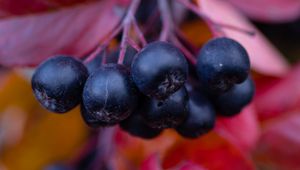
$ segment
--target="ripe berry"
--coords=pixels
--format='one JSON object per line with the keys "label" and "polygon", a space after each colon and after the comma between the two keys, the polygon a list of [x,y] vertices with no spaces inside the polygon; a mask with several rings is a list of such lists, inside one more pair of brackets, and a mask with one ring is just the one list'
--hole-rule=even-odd
{"label": "ripe berry", "polygon": [[88,70],[89,74],[91,74],[101,66],[104,55],[105,57],[104,52],[101,52],[101,53],[97,55],[94,59],[87,63],[86,66]]}
{"label": "ripe berry", "polygon": [[92,114],[90,116],[99,120],[94,120],[101,122],[112,125],[117,123],[127,118],[134,108],[135,108],[138,96],[136,88],[134,84],[131,80],[129,76],[129,71],[123,65],[113,64],[108,64],[101,67],[92,74],[90,76],[87,80],[83,92],[83,104],[88,114]]}
{"label": "ripe berry", "polygon": [[208,99],[202,94],[198,92],[194,91],[195,92],[190,93],[190,99],[188,103],[189,108],[189,112],[186,119],[176,128],[177,132],[183,136],[184,137],[191,138],[195,138],[199,136],[208,132],[213,129],[215,122],[215,112],[212,105]]}
{"label": "ripe berry", "polygon": [[199,80],[203,87],[207,89],[213,93],[219,94],[228,90],[235,84],[243,82],[247,78],[250,67],[250,63],[248,55],[244,47],[234,40],[227,38],[216,38],[206,43],[199,53],[197,61],[197,71]]}
{"label": "ripe berry", "polygon": [[250,103],[253,97],[255,91],[255,87],[253,81],[250,76],[242,83],[241,84],[237,84],[231,89],[227,92],[218,96],[214,101],[215,106],[218,111],[219,114],[225,116],[232,116],[237,114],[241,111],[243,107]]}
{"label": "ripe berry", "polygon": [[178,126],[185,118],[188,112],[188,94],[184,86],[182,88],[168,97],[167,99],[163,100],[158,100],[153,98],[149,98],[144,101],[143,104],[143,109],[145,109],[141,113],[144,118],[146,122],[150,127],[159,129],[166,128],[172,128]]}
{"label": "ripe berry", "polygon": [[64,113],[72,109],[81,102],[81,98],[82,90],[85,82],[88,76],[88,72],[85,66],[79,61],[71,57],[65,56],[56,56],[58,57],[51,58],[47,60],[38,67],[32,78],[32,88],[37,99],[41,103],[43,107],[53,112]]}
{"label": "ripe berry", "polygon": [[143,112],[143,109],[138,109],[138,110],[134,112],[126,119],[120,123],[120,127],[127,132],[132,135],[135,136],[147,139],[151,139],[156,137],[160,134],[162,130],[158,129],[151,128],[151,127],[147,125],[145,121],[140,114],[141,113]]}
{"label": "ripe berry", "polygon": [[148,96],[157,98],[158,99],[162,99],[166,98],[173,93],[180,89],[184,84],[187,78],[188,70],[188,65],[186,60],[180,50],[171,44],[170,43],[157,41],[149,44],[143,49],[138,53],[133,61],[131,69],[133,79],[135,83],[141,92]]}
{"label": "ripe berry", "polygon": [[112,124],[105,122],[103,122],[101,118],[98,114],[94,114],[94,112],[88,112],[83,103],[80,107],[81,115],[85,123],[90,127],[95,128],[109,126],[114,125],[114,123],[110,123]]}

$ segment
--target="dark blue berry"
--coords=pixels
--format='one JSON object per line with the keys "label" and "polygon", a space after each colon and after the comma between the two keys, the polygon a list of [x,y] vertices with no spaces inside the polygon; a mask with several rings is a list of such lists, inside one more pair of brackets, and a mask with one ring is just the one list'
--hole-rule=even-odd
{"label": "dark blue berry", "polygon": [[198,56],[197,63],[197,71],[199,80],[203,87],[209,90],[210,92],[218,94],[227,91],[231,88],[236,84],[241,83],[247,78],[250,68],[250,63],[248,55],[244,47],[236,41],[228,38],[218,38],[211,40],[203,46]]}
{"label": "dark blue berry", "polygon": [[255,88],[254,83],[250,76],[242,83],[241,84],[237,84],[227,92],[216,97],[214,101],[215,106],[219,114],[225,116],[232,116],[238,114],[246,105],[250,103],[252,99],[255,92]]}
{"label": "dark blue berry", "polygon": [[96,119],[95,121],[103,122],[111,125],[116,124],[121,121],[128,117],[135,107],[138,99],[138,93],[134,84],[131,80],[129,75],[129,71],[123,65],[113,64],[107,64],[109,65],[104,65],[90,75],[85,84],[83,94],[83,104],[87,112],[91,117]]}
{"label": "dark blue berry", "polygon": [[180,89],[184,84],[187,78],[188,70],[188,65],[186,60],[184,56],[179,49],[174,46],[170,43],[157,41],[149,44],[138,53],[133,61],[131,69],[133,79],[135,83],[141,92],[150,97],[154,97],[158,99],[162,99],[166,98],[173,93]]}
{"label": "dark blue berry", "polygon": [[105,57],[105,53],[103,52],[99,53],[98,56],[97,54],[95,58],[86,64],[86,66],[88,70],[89,74],[91,74],[101,66],[103,61],[103,57]]}
{"label": "dark blue berry", "polygon": [[126,119],[120,123],[120,127],[124,130],[130,134],[134,136],[139,137],[146,139],[151,139],[156,137],[163,131],[161,130],[152,128],[146,124],[145,120],[142,118],[141,114],[143,111],[143,109],[138,109],[138,110],[134,112]]}
{"label": "dark blue berry", "polygon": [[181,89],[171,95],[166,99],[162,100],[158,100],[153,98],[149,98],[144,101],[143,104],[143,110],[141,113],[146,122],[150,127],[159,129],[168,128],[172,128],[177,126],[185,119],[188,112],[188,94],[184,86]]}
{"label": "dark blue berry", "polygon": [[53,112],[64,113],[72,109],[80,103],[81,99],[82,90],[85,82],[88,76],[88,72],[86,68],[80,61],[68,56],[56,56],[58,57],[51,58],[47,60],[38,67],[34,74],[32,78],[32,88],[37,99],[41,103],[43,107]]}
{"label": "dark blue berry", "polygon": [[100,118],[98,114],[94,114],[94,112],[88,112],[84,105],[85,104],[81,104],[80,109],[81,115],[84,121],[89,127],[94,128],[102,127],[111,126],[115,124],[113,121],[113,123],[107,122],[102,121],[101,116]]}
{"label": "dark blue berry", "polygon": [[197,91],[194,91],[190,93],[190,98],[188,104],[189,108],[189,112],[185,120],[176,128],[177,132],[183,136],[183,137],[192,138],[196,138],[208,132],[213,129],[215,123],[216,115],[215,117],[215,112],[213,107],[209,100],[202,94]]}

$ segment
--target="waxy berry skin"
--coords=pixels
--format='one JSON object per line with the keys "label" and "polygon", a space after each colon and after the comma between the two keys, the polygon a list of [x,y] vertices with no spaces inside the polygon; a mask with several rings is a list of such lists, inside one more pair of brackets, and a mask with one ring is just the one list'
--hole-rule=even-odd
{"label": "waxy berry skin", "polygon": [[188,72],[188,65],[186,60],[184,56],[179,49],[171,44],[166,42],[157,41],[149,44],[138,53],[132,63],[131,68],[132,77],[135,83],[141,92],[149,97],[153,97],[159,99],[165,99],[173,93],[180,89],[184,84],[187,78]]}
{"label": "waxy berry skin", "polygon": [[80,61],[73,58],[69,56],[57,56],[47,60],[40,65],[35,72],[32,78],[31,84],[36,98],[41,103],[43,107],[53,112],[60,113],[64,113],[69,111],[79,104],[81,100],[81,96],[84,84],[88,76],[88,72],[86,68]]}
{"label": "waxy berry skin", "polygon": [[88,112],[85,107],[83,103],[82,103],[80,107],[80,110],[82,118],[87,125],[92,128],[105,127],[114,125],[114,123],[109,123],[101,121],[101,120],[98,116],[97,114],[93,114],[93,112]]}
{"label": "waxy berry skin", "polygon": [[223,116],[233,116],[241,112],[241,111],[246,105],[250,103],[254,95],[255,91],[255,86],[253,81],[250,76],[242,83],[241,84],[237,84],[227,92],[218,96],[214,101],[214,104],[219,114]]}
{"label": "waxy berry skin", "polygon": [[102,66],[92,74],[88,78],[84,87],[83,94],[83,104],[88,114],[92,114],[92,117],[97,118],[101,122],[112,125],[118,123],[128,117],[135,108],[138,98],[138,92],[134,84],[130,78],[128,70],[123,65],[113,64],[108,64]]}
{"label": "waxy berry skin", "polygon": [[216,120],[215,111],[212,105],[208,99],[202,94],[197,91],[194,91],[190,93],[190,98],[188,104],[189,108],[189,112],[186,118],[176,129],[178,133],[184,137],[189,138],[196,138],[208,132],[214,128],[215,122]]}
{"label": "waxy berry skin", "polygon": [[158,100],[153,98],[149,98],[144,101],[143,104],[143,112],[141,112],[142,115],[148,125],[153,128],[160,129],[169,128],[173,128],[177,126],[186,118],[188,111],[188,95],[187,91],[184,86],[181,89],[171,95],[166,99],[162,100]]}
{"label": "waxy berry skin", "polygon": [[237,41],[227,38],[217,38],[211,40],[205,44],[198,55],[197,64],[197,71],[200,83],[203,87],[207,89],[212,93],[219,94],[227,91],[234,86],[234,84],[242,83],[247,77],[250,70],[250,64],[249,57],[244,47],[240,45]]}
{"label": "waxy berry skin", "polygon": [[146,139],[151,139],[157,137],[162,131],[163,130],[157,129],[151,128],[151,127],[147,125],[145,121],[142,117],[140,113],[144,112],[143,111],[143,109],[138,109],[138,110],[134,112],[126,119],[120,123],[120,127],[125,131],[134,136],[139,137]]}

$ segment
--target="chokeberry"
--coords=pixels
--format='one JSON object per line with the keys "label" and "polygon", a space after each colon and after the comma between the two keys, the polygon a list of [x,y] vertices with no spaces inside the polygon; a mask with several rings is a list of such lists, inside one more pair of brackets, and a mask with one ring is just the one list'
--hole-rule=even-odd
{"label": "chokeberry", "polygon": [[80,61],[68,56],[56,56],[58,57],[51,58],[47,60],[38,67],[33,76],[31,81],[33,90],[36,98],[41,103],[43,107],[53,112],[64,113],[72,109],[80,103],[81,99],[82,91],[86,80],[88,76],[88,72],[86,68]]}
{"label": "chokeberry", "polygon": [[142,118],[141,114],[143,111],[144,110],[140,108],[135,111],[126,119],[120,123],[120,127],[127,132],[132,135],[135,136],[147,139],[151,139],[156,137],[163,131],[161,130],[152,128],[146,124],[145,120]]}
{"label": "chokeberry", "polygon": [[145,109],[141,113],[146,122],[150,127],[159,129],[168,128],[172,128],[178,126],[185,118],[188,112],[188,95],[187,91],[185,87],[182,87],[182,88],[171,95],[166,99],[162,100],[159,100],[152,98],[145,99],[144,103],[143,101],[143,109]]}
{"label": "chokeberry", "polygon": [[187,78],[188,70],[188,65],[186,60],[184,56],[179,49],[174,46],[170,43],[157,41],[149,44],[138,53],[133,61],[131,69],[132,73],[132,77],[135,83],[141,92],[148,96],[157,98],[158,99],[162,99],[166,98],[173,93],[180,89],[184,84]]}
{"label": "chokeberry", "polygon": [[190,138],[194,138],[199,137],[199,136],[208,132],[213,129],[215,123],[216,115],[215,117],[215,112],[213,107],[209,100],[201,93],[197,91],[194,91],[190,93],[190,98],[188,104],[189,108],[189,112],[186,118],[176,129],[178,133],[184,137]]}
{"label": "chokeberry", "polygon": [[90,61],[86,64],[86,68],[88,69],[89,74],[93,74],[91,73],[98,69],[101,65],[104,57],[105,57],[105,52],[103,51],[101,52],[97,55],[96,56],[95,58]]}
{"label": "chokeberry", "polygon": [[244,47],[236,41],[228,38],[217,38],[211,40],[203,46],[198,56],[197,63],[197,71],[200,83],[204,88],[208,89],[211,93],[219,94],[228,90],[236,84],[243,82],[247,78],[250,68],[250,64],[249,57]]}
{"label": "chokeberry", "polygon": [[218,96],[216,98],[214,101],[214,104],[218,112],[218,114],[225,116],[232,116],[238,114],[246,105],[250,103],[253,97],[255,91],[255,87],[253,81],[250,76],[242,83],[241,84],[237,84],[231,89],[229,91]]}
{"label": "chokeberry", "polygon": [[104,127],[114,125],[114,121],[113,123],[107,122],[102,121],[101,117],[99,117],[99,114],[94,114],[94,112],[88,112],[83,103],[82,103],[80,107],[80,109],[81,115],[84,121],[89,127],[93,128]]}
{"label": "chokeberry", "polygon": [[117,123],[123,120],[128,117],[135,107],[138,99],[138,92],[134,84],[130,78],[128,70],[123,65],[113,64],[108,64],[102,66],[90,75],[86,82],[83,92],[83,104],[87,114],[90,114],[90,117],[97,119],[101,122],[112,125]]}

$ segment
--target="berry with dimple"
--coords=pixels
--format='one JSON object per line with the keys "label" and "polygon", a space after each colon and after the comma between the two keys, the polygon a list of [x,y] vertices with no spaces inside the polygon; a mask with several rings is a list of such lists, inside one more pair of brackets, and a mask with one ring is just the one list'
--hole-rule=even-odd
{"label": "berry with dimple", "polygon": [[56,56],[58,57],[51,58],[47,60],[38,67],[33,76],[31,81],[33,90],[36,98],[41,103],[43,107],[53,112],[64,113],[72,109],[79,104],[81,100],[81,96],[84,84],[88,76],[88,72],[85,66],[79,61],[69,56]]}
{"label": "berry with dimple", "polygon": [[132,77],[135,83],[141,92],[148,96],[157,98],[158,99],[165,99],[173,93],[180,89],[184,84],[187,78],[188,70],[188,65],[186,60],[183,54],[178,48],[171,44],[166,42],[157,41],[147,45],[138,53],[133,61],[131,68],[132,73]]}
{"label": "berry with dimple", "polygon": [[129,71],[123,65],[113,64],[107,64],[109,65],[104,65],[97,70],[88,78],[84,87],[83,94],[83,104],[87,114],[90,114],[90,117],[94,118],[99,121],[111,125],[116,124],[121,121],[128,117],[135,108],[138,98],[138,92],[136,88],[129,75]]}
{"label": "berry with dimple", "polygon": [[142,106],[143,106],[143,112],[141,112],[141,113],[144,118],[146,122],[150,127],[159,129],[168,128],[172,128],[177,126],[185,119],[188,112],[188,95],[187,91],[184,86],[181,89],[171,95],[166,99],[162,100],[159,100],[152,98],[145,99]]}
{"label": "berry with dimple", "polygon": [[250,64],[249,57],[244,47],[236,41],[228,38],[217,38],[211,40],[203,46],[198,56],[197,63],[197,71],[200,83],[203,87],[207,89],[212,93],[219,94],[229,90],[231,88],[236,84],[241,83],[247,78],[250,68]]}
{"label": "berry with dimple", "polygon": [[194,91],[190,93],[190,98],[188,104],[189,108],[189,112],[186,119],[176,128],[177,132],[183,136],[183,137],[192,138],[196,138],[208,132],[213,129],[215,122],[216,118],[214,109],[211,103],[210,102],[204,95],[197,91]]}
{"label": "berry with dimple", "polygon": [[216,97],[214,101],[214,104],[219,114],[223,116],[232,116],[238,114],[246,105],[250,103],[252,99],[255,92],[255,88],[254,83],[250,76],[241,84],[236,84],[234,87],[227,92]]}
{"label": "berry with dimple", "polygon": [[143,109],[137,109],[136,111],[132,113],[129,117],[120,123],[120,127],[124,130],[130,134],[134,136],[140,137],[146,139],[151,139],[157,137],[162,131],[163,130],[157,129],[151,128],[151,127],[147,125],[145,121],[142,117],[140,113],[144,112],[143,111]]}

